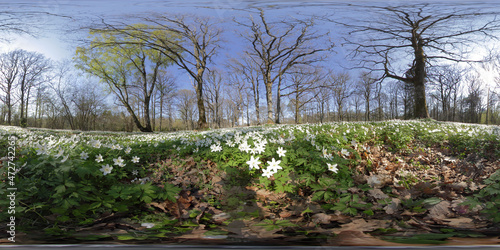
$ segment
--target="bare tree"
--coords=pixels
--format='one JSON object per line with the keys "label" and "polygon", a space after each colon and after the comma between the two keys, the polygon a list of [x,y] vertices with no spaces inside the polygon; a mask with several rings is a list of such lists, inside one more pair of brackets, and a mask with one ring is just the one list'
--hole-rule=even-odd
{"label": "bare tree", "polygon": [[194,129],[194,123],[193,118],[195,114],[195,109],[196,97],[195,93],[191,90],[186,89],[182,89],[177,91],[176,100],[177,98],[177,107],[185,126],[186,126],[186,129]]}
{"label": "bare tree", "polygon": [[430,94],[440,103],[442,115],[440,116],[441,120],[446,120],[453,121],[455,118],[456,107],[460,89],[461,83],[463,80],[463,70],[456,67],[448,66],[444,66],[442,67],[437,67],[433,69],[430,74],[430,84],[434,91]]}
{"label": "bare tree", "polygon": [[207,105],[210,111],[213,123],[217,129],[221,127],[222,117],[223,93],[223,79],[221,73],[215,70],[209,71],[207,76],[205,85],[206,89],[205,93],[206,97]]}
{"label": "bare tree", "polygon": [[[259,14],[257,21],[251,16],[249,23],[237,22],[240,26],[247,28],[251,32],[241,35],[250,43],[250,47],[246,52],[250,57],[255,65],[258,65],[266,90],[267,112],[267,123],[273,123],[273,87],[277,80],[282,80],[284,75],[295,65],[310,65],[324,59],[320,54],[323,52],[330,51],[333,47],[333,43],[329,41],[322,44],[324,38],[328,37],[329,33],[322,33],[318,32],[313,29],[316,21],[315,17],[305,20],[291,19],[274,22],[269,22],[266,18],[263,10],[258,8]],[[279,103],[280,95],[278,94],[277,102]],[[277,119],[279,122],[279,114]]]}
{"label": "bare tree", "polygon": [[[165,103],[167,106],[167,112],[172,105],[173,105],[173,101],[176,91],[175,78],[167,71],[162,70],[158,73],[157,92],[160,109],[159,113],[160,117],[159,128],[160,132],[162,130],[162,126]],[[169,112],[168,117],[169,123],[169,130],[171,125],[172,113]]]}
{"label": "bare tree", "polygon": [[304,67],[299,67],[296,71],[290,74],[290,83],[282,89],[286,93],[282,95],[290,97],[290,104],[293,108],[294,112],[294,120],[297,125],[299,122],[299,114],[303,107],[309,103],[316,98],[319,93],[314,91],[316,89],[321,87],[320,83],[320,79],[326,77],[320,73],[318,69],[308,69]]}
{"label": "bare tree", "polygon": [[322,81],[318,83],[320,84],[319,88],[313,90],[315,97],[316,95],[315,102],[317,106],[317,107],[319,119],[319,122],[323,123],[326,119],[327,121],[330,109],[330,104],[331,92],[326,81]]}
{"label": "bare tree", "polygon": [[[425,84],[427,77],[428,67],[441,61],[463,62],[468,61],[467,56],[469,52],[473,52],[474,46],[485,38],[496,38],[494,33],[500,29],[500,19],[493,17],[496,13],[485,11],[485,6],[465,6],[453,4],[416,4],[386,7],[374,6],[354,6],[370,12],[370,18],[359,20],[352,20],[348,22],[337,22],[351,29],[350,35],[360,35],[348,38],[348,43],[354,46],[353,55],[362,57],[360,67],[372,70],[380,70],[384,73],[383,77],[389,77],[412,85],[413,91],[414,106],[413,117],[422,118],[429,118],[426,100]],[[407,65],[407,67],[397,67],[401,65]]]}
{"label": "bare tree", "polygon": [[18,86],[20,106],[20,122],[22,127],[27,127],[27,121],[29,101],[32,88],[46,81],[46,75],[51,68],[51,62],[42,54],[35,52],[30,52],[23,50],[19,50],[19,67]]}
{"label": "bare tree", "polygon": [[343,111],[345,107],[346,103],[348,99],[354,92],[351,80],[350,79],[350,75],[347,73],[338,73],[338,74],[331,72],[327,80],[329,87],[332,92],[332,98],[336,106],[338,114],[338,121],[342,121],[344,117]]}
{"label": "bare tree", "polygon": [[7,111],[7,124],[12,126],[12,111],[14,103],[14,95],[15,85],[19,76],[21,55],[21,50],[15,50],[0,55],[0,88],[3,92],[2,101],[4,104]]}
{"label": "bare tree", "polygon": [[363,98],[365,105],[365,121],[370,121],[370,113],[371,111],[370,104],[373,97],[373,93],[375,92],[375,85],[377,81],[377,78],[373,77],[370,73],[365,71],[361,73],[360,78],[356,85],[356,93]]}
{"label": "bare tree", "polygon": [[466,94],[467,94],[463,100],[465,106],[464,115],[465,115],[464,120],[467,122],[475,123],[479,123],[480,121],[482,106],[482,100],[481,96],[483,91],[482,87],[483,83],[479,77],[475,74],[470,74],[466,77],[467,79],[467,90]]}
{"label": "bare tree", "polygon": [[260,69],[251,61],[253,60],[246,55],[242,59],[238,60],[231,60],[231,66],[234,71],[238,74],[242,74],[244,80],[248,83],[248,88],[252,94],[254,104],[255,108],[257,123],[259,125],[261,124],[260,109],[260,86],[261,78],[259,74]]}
{"label": "bare tree", "polygon": [[98,84],[94,82],[82,82],[77,85],[73,84],[71,88],[71,101],[74,111],[74,119],[75,127],[81,130],[86,131],[96,128],[96,122],[98,118],[107,108],[105,102],[106,95],[102,95],[103,92]]}
{"label": "bare tree", "polygon": [[76,75],[71,70],[71,65],[67,61],[63,61],[56,64],[55,71],[53,76],[49,82],[49,86],[55,96],[49,103],[51,108],[52,114],[54,117],[58,112],[70,126],[71,129],[76,129],[75,116],[71,101],[72,97],[72,89],[71,91],[72,84],[76,84]]}
{"label": "bare tree", "polygon": [[396,81],[392,81],[387,85],[388,87],[389,109],[390,115],[389,115],[391,119],[398,119],[399,117],[399,107],[400,101],[399,103],[401,88],[401,84],[400,84]]}
{"label": "bare tree", "polygon": [[246,88],[245,82],[241,78],[238,74],[231,74],[228,78],[226,83],[227,85],[226,90],[227,88],[227,99],[232,109],[229,116],[233,126],[237,125],[235,124],[242,125],[243,121],[240,124],[239,119],[243,119],[243,111],[246,105],[244,97],[244,92]]}

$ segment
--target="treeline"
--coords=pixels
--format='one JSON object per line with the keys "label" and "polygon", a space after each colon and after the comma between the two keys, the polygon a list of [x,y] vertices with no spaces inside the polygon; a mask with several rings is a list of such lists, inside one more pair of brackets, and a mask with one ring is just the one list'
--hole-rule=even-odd
{"label": "treeline", "polygon": [[[124,107],[117,104],[116,98],[95,78],[89,78],[74,70],[70,61],[56,63],[49,60],[41,54],[20,50],[0,54],[1,65],[0,72],[3,82],[11,85],[2,84],[2,97],[0,124],[58,129],[126,131],[138,131],[132,118]],[[366,72],[353,76],[346,72],[342,73],[300,70],[286,75],[280,90],[282,100],[280,109],[281,123],[308,123],[342,121],[375,121],[389,119],[411,119],[414,104],[411,85],[396,81],[384,82]],[[430,115],[435,120],[491,124],[500,124],[500,105],[498,92],[484,84],[473,71],[447,66],[436,68],[430,76],[427,84]],[[208,72],[205,84],[204,98],[207,111],[207,120],[210,128],[218,128],[264,124],[268,120],[264,115],[267,109],[264,100],[259,100],[259,113],[255,108],[255,94],[252,90],[252,85],[237,67],[228,71],[214,70]],[[176,77],[165,70],[158,73],[158,82],[151,96],[151,123],[153,131],[170,131],[196,129],[198,116],[195,91],[191,89],[180,89],[176,83]],[[140,122],[145,121],[144,104],[139,91],[130,93],[129,104]]]}

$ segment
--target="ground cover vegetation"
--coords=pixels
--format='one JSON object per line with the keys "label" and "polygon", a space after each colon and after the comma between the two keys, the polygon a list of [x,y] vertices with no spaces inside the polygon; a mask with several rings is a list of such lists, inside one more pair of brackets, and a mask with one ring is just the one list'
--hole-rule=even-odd
{"label": "ground cover vegetation", "polygon": [[[1,126],[1,154],[6,156],[9,145],[15,148],[15,156],[2,158],[1,196],[5,196],[11,181],[17,189],[16,213],[19,242],[97,242],[162,243],[196,240],[220,243],[237,242],[258,242],[295,244],[346,245],[354,244],[385,245],[410,243],[427,244],[458,243],[457,237],[481,238],[485,242],[495,243],[489,236],[498,236],[499,216],[498,193],[500,160],[500,127],[493,126],[427,121],[362,122],[291,125],[270,125],[254,127],[168,133],[138,133],[92,132],[34,129]],[[7,221],[9,201],[2,199],[0,220]],[[7,162],[15,163],[16,176],[8,175]]]}

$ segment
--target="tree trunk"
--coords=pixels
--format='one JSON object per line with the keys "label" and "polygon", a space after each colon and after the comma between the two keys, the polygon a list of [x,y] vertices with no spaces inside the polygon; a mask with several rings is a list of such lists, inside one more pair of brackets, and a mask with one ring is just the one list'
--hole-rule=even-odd
{"label": "tree trunk", "polygon": [[261,125],[260,116],[260,99],[259,93],[258,86],[255,86],[256,90],[254,92],[254,98],[256,114],[257,121],[257,125]]}
{"label": "tree trunk", "polygon": [[282,76],[280,73],[279,77],[277,89],[277,101],[276,116],[276,124],[279,124],[280,122],[281,104],[281,88]]}
{"label": "tree trunk", "polygon": [[414,73],[413,78],[413,82],[415,94],[415,101],[414,114],[415,118],[429,118],[428,107],[427,108],[425,87],[426,75],[426,58],[423,50],[422,39],[418,35],[414,33],[412,44],[414,49],[415,57]]}
{"label": "tree trunk", "polygon": [[159,127],[159,131],[162,131],[162,127],[163,113],[163,103],[164,105],[163,101],[164,95],[163,91],[160,95],[160,116]]}
{"label": "tree trunk", "polygon": [[202,86],[203,82],[202,83],[201,73],[202,75],[204,71],[198,70],[198,78],[196,79],[197,87],[196,85],[197,104],[199,116],[198,123],[198,129],[204,129],[208,128],[208,125],[206,117],[206,113],[204,105],[203,96],[203,90]]}
{"label": "tree trunk", "polygon": [[274,124],[273,119],[273,113],[272,109],[273,109],[272,90],[272,83],[270,81],[266,82],[266,91],[267,109],[267,124]]}

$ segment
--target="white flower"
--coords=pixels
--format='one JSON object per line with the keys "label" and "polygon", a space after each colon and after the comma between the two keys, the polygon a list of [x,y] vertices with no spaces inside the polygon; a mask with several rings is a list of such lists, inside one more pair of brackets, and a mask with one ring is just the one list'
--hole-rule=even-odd
{"label": "white flower", "polygon": [[273,171],[274,173],[278,172],[276,171],[283,168],[282,167],[278,165],[281,163],[281,160],[276,161],[273,157],[271,162],[268,162],[269,164],[268,170],[271,171]]}
{"label": "white flower", "polygon": [[109,164],[106,164],[105,166],[104,164],[100,170],[103,174],[103,175],[107,175],[107,174],[111,173],[111,172],[113,168],[114,167],[109,166]]}
{"label": "white flower", "polygon": [[281,147],[279,147],[277,151],[277,154],[281,157],[285,157],[285,153],[288,152]]}
{"label": "white flower", "polygon": [[345,156],[346,157],[348,157],[350,155],[350,151],[349,153],[346,149],[342,149],[341,152],[341,154]]}
{"label": "white flower", "polygon": [[254,155],[258,153],[257,149],[256,148],[252,148],[249,150],[250,154]]}
{"label": "white flower", "polygon": [[129,154],[130,153],[132,149],[129,147],[127,147],[124,152],[127,154]]}
{"label": "white flower", "polygon": [[145,184],[148,180],[149,182],[149,177],[144,177],[146,178],[140,178],[136,181],[138,181],[142,184]]}
{"label": "white flower", "polygon": [[135,156],[134,156],[131,161],[134,163],[138,163],[140,159],[139,157]]}
{"label": "white flower", "polygon": [[57,158],[61,157],[64,153],[64,150],[61,150],[53,157]]}
{"label": "white flower", "polygon": [[97,154],[95,161],[98,162],[98,163],[103,161],[103,158],[101,154],[99,154],[98,156]]}
{"label": "white flower", "polygon": [[155,224],[153,223],[143,223],[140,225],[147,228],[151,228],[155,226]]}
{"label": "white flower", "polygon": [[263,169],[263,172],[262,176],[269,178],[276,172],[272,171],[268,168],[269,169]]}
{"label": "white flower", "polygon": [[91,141],[92,147],[96,148],[100,148],[101,146],[101,142],[98,140],[93,140]]}
{"label": "white flower", "polygon": [[80,155],[81,159],[83,160],[87,160],[88,158],[88,154],[86,152],[82,152]]}
{"label": "white flower", "polygon": [[333,172],[336,173],[338,172],[337,164],[333,164],[327,163],[328,167],[328,170]]}
{"label": "white flower", "polygon": [[248,152],[250,149],[250,148],[247,142],[245,141],[239,145],[239,150],[243,152],[247,152],[248,154]]}
{"label": "white flower", "polygon": [[249,166],[249,169],[252,170],[253,168],[257,169],[261,169],[260,168],[258,165],[262,163],[259,161],[259,157],[255,158],[253,157],[255,156],[251,156],[250,160],[246,162]]}
{"label": "white flower", "polygon": [[209,148],[211,148],[211,152],[218,152],[222,151],[222,148],[220,144],[214,144]]}
{"label": "white flower", "polygon": [[258,144],[255,149],[256,153],[257,153],[261,154],[265,152],[265,144]]}
{"label": "white flower", "polygon": [[138,170],[133,170],[132,173],[134,175],[138,175]]}
{"label": "white flower", "polygon": [[279,138],[278,143],[282,145],[286,143],[285,142],[284,138],[280,137],[282,138]]}
{"label": "white flower", "polygon": [[226,142],[226,146],[227,145],[230,147],[234,147],[235,145],[235,143],[233,141],[229,140],[227,140]]}
{"label": "white flower", "polygon": [[125,166],[124,161],[121,157],[121,156],[115,159],[113,159],[115,165],[117,165],[121,167]]}
{"label": "white flower", "polygon": [[65,155],[61,161],[61,163],[63,163],[68,159],[69,155]]}
{"label": "white flower", "polygon": [[324,158],[327,154],[328,155],[327,149],[323,148],[322,151],[323,156]]}
{"label": "white flower", "polygon": [[42,145],[38,144],[39,146],[39,147],[36,151],[37,155],[40,155],[47,154],[47,150],[48,150],[46,145]]}

